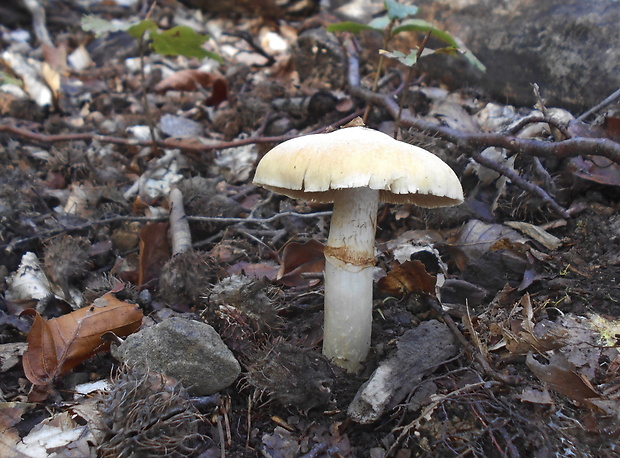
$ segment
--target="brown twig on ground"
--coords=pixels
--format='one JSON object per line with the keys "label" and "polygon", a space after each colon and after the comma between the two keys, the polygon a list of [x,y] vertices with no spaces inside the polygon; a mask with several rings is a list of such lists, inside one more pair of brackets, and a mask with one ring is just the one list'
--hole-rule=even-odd
{"label": "brown twig on ground", "polygon": [[[50,135],[35,132],[8,124],[0,124],[0,133],[5,132],[18,137],[23,141],[30,142],[36,144],[49,145],[64,142],[87,141],[85,142],[96,141],[106,144],[117,144],[129,146],[154,147],[153,140],[141,140],[91,133],[65,134],[56,134]],[[208,144],[199,144],[175,138],[169,138],[155,142],[155,146],[164,149],[179,149],[185,153],[201,154],[219,150],[252,144],[281,143],[299,135],[287,135],[277,136],[252,136],[247,138],[229,141],[221,141]],[[337,121],[314,130],[309,133],[317,133],[346,124],[359,115],[362,110],[358,110]]]}
{"label": "brown twig on ground", "polygon": [[483,354],[472,345],[469,342],[461,332],[452,318],[435,299],[428,298],[427,303],[450,329],[464,348],[467,354],[481,366],[484,373],[488,376],[499,382],[514,386],[522,381],[518,378],[505,375],[495,370],[490,364]]}
{"label": "brown twig on ground", "polygon": [[414,429],[418,428],[422,421],[429,417],[437,407],[441,405],[445,401],[465,393],[481,388],[488,388],[493,385],[493,382],[486,382],[482,381],[468,385],[441,396],[437,396],[435,400],[427,406],[424,409],[420,415],[406,426],[398,428],[402,431],[386,453],[386,457],[394,456],[397,448]]}
{"label": "brown twig on ground", "polygon": [[620,88],[613,93],[598,104],[588,110],[578,117],[577,116],[577,120],[583,121],[593,114],[605,108],[612,103],[619,99],[620,99]]}
{"label": "brown twig on ground", "polygon": [[169,196],[170,210],[169,217],[170,227],[169,231],[172,242],[172,254],[174,255],[190,251],[192,248],[192,242],[189,224],[185,212],[183,202],[183,193],[177,188],[175,188],[170,191]]}
{"label": "brown twig on ground", "polygon": [[[129,216],[118,216],[101,220],[89,221],[82,224],[61,228],[42,231],[35,235],[13,241],[7,244],[0,246],[0,250],[11,251],[18,246],[32,241],[54,236],[64,232],[73,231],[82,231],[97,226],[121,222],[142,222],[146,223],[167,221],[168,217],[163,216],[154,218],[149,217]],[[332,211],[322,211],[324,212],[306,213],[285,212],[279,213],[267,218],[233,218],[215,217],[187,216],[187,221],[194,221],[227,224],[247,223],[258,224],[265,224],[270,223],[282,217],[292,217],[309,218],[331,216]]]}
{"label": "brown twig on ground", "polygon": [[551,116],[546,116],[541,113],[535,113],[520,119],[516,122],[508,127],[503,133],[507,135],[515,135],[519,132],[526,126],[530,124],[541,123],[546,123],[559,130],[563,134],[565,138],[571,138],[572,136],[567,130],[565,125]]}
{"label": "brown twig on ground", "polygon": [[[405,111],[401,118],[401,125],[414,128],[455,144],[460,148],[467,148],[474,149],[478,148],[499,147],[526,155],[561,159],[583,155],[598,155],[606,157],[616,163],[620,164],[620,144],[606,138],[573,138],[558,142],[548,142],[537,140],[520,138],[503,134],[462,132],[448,127],[435,124],[419,118],[415,118]],[[352,95],[363,99],[367,102],[381,106],[387,110],[391,116],[396,116],[398,112],[398,104],[382,94],[376,94],[359,86],[349,88]]]}

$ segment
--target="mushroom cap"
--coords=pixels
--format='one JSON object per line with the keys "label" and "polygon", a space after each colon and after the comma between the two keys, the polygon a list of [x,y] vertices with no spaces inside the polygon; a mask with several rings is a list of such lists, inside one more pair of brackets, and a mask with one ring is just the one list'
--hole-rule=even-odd
{"label": "mushroom cap", "polygon": [[292,197],[322,202],[332,202],[334,193],[339,189],[367,187],[380,191],[380,201],[394,203],[411,203],[424,207],[434,207],[458,205],[463,202],[463,192],[458,178],[452,169],[438,157],[419,147],[399,141],[379,131],[357,126],[342,129],[325,134],[314,134],[291,139],[276,146],[263,157],[257,167],[254,183],[275,192]]}

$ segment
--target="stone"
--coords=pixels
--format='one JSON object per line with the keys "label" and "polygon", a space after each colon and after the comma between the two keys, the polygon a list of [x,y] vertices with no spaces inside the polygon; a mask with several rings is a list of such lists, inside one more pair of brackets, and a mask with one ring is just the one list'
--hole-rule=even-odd
{"label": "stone", "polygon": [[240,374],[240,365],[218,334],[210,325],[192,320],[176,317],[172,317],[129,336],[120,346],[112,348],[112,355],[129,366],[163,373],[182,382],[192,396],[212,395],[231,385]]}
{"label": "stone", "polygon": [[368,380],[361,386],[348,409],[348,413],[352,420],[362,424],[369,424],[375,422],[385,413],[396,406],[408,396],[425,377],[435,371],[437,367],[456,355],[458,348],[455,337],[446,325],[436,320],[430,320],[421,324],[417,328],[407,331],[398,341],[396,354],[381,363]]}
{"label": "stone", "polygon": [[[414,3],[420,8],[417,17],[425,19],[462,40],[487,69],[479,82],[488,93],[502,101],[523,106],[531,106],[536,102],[531,83],[537,83],[548,107],[556,106],[574,110],[583,110],[597,104],[620,87],[620,2],[607,0],[419,0]],[[443,71],[440,64],[435,70]],[[472,84],[471,80],[462,83]]]}

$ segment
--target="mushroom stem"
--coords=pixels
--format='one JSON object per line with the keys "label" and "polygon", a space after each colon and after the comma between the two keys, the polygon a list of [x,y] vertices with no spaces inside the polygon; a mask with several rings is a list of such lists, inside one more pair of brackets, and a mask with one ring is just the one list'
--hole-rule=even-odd
{"label": "mushroom stem", "polygon": [[323,348],[323,354],[336,364],[350,372],[359,370],[361,363],[366,357],[370,348],[372,317],[372,283],[373,267],[375,263],[374,246],[379,195],[379,191],[366,188],[352,188],[335,191],[333,213],[329,237],[325,251],[325,314]]}

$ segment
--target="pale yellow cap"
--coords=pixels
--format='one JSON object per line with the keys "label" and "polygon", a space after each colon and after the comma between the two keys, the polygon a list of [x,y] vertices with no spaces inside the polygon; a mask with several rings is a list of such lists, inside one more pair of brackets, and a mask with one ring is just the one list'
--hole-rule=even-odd
{"label": "pale yellow cap", "polygon": [[282,143],[271,150],[263,157],[257,167],[254,183],[280,194],[320,202],[332,202],[334,193],[339,189],[365,187],[380,190],[380,201],[394,203],[411,203],[424,207],[436,207],[457,205],[463,202],[463,192],[458,178],[452,169],[438,157],[419,147],[395,140],[382,132],[359,126],[344,128],[330,133],[309,135],[292,139]]}

